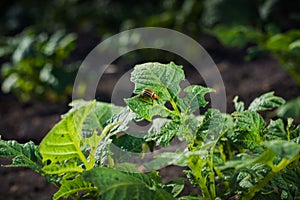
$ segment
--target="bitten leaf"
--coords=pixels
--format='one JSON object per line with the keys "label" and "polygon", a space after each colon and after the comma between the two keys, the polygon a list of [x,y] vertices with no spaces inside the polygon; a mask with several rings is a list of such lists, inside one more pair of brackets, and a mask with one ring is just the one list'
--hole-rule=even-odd
{"label": "bitten leaf", "polygon": [[165,147],[169,145],[169,143],[179,130],[180,124],[177,123],[173,121],[166,119],[165,119],[158,118],[153,121],[153,125],[150,127],[146,141],[155,141],[157,145],[161,145]]}
{"label": "bitten leaf", "polygon": [[160,99],[168,100],[178,95],[180,91],[179,83],[185,78],[183,73],[182,66],[178,66],[172,62],[168,64],[163,64],[154,62],[154,63],[149,62],[144,64],[138,65],[135,66],[134,70],[131,75],[131,80],[135,85],[134,94],[140,94],[144,88],[150,88],[155,91],[158,95]]}
{"label": "bitten leaf", "polygon": [[259,111],[268,110],[282,106],[285,102],[285,100],[284,99],[280,97],[274,96],[274,92],[270,92],[266,93],[257,98],[254,99],[249,106],[248,110],[253,111]]}
{"label": "bitten leaf", "polygon": [[28,167],[34,170],[40,172],[41,168],[42,159],[37,146],[32,142],[31,141],[27,143],[23,144],[21,144],[14,140],[5,141],[0,138],[0,157],[11,158],[12,158],[12,163],[9,165],[5,165],[8,167]]}
{"label": "bitten leaf", "polygon": [[[177,66],[172,62],[168,64],[154,63],[147,63],[135,66],[131,76],[131,80],[135,85],[134,93],[137,95],[131,98],[125,99],[126,104],[130,107],[131,110],[139,115],[150,122],[153,116],[158,115],[164,117],[170,116],[174,119],[176,116],[180,118],[179,109],[177,105],[178,101],[178,95],[180,91],[180,87],[179,83],[185,78],[182,66]],[[156,99],[149,96],[142,95],[144,89],[150,89],[157,95]],[[172,108],[168,109],[165,105],[166,102],[170,102]]]}
{"label": "bitten leaf", "polygon": [[184,92],[188,95],[180,100],[180,104],[179,105],[181,112],[186,114],[186,115],[190,114],[196,110],[200,107],[204,107],[209,103],[205,100],[204,95],[215,90],[197,85],[190,85],[184,89]]}
{"label": "bitten leaf", "polygon": [[163,104],[159,104],[150,99],[141,98],[137,96],[136,97],[125,99],[126,104],[136,113],[148,121],[152,121],[152,117],[155,116],[167,117],[168,116],[173,115],[172,111],[167,109]]}
{"label": "bitten leaf", "polygon": [[234,132],[230,137],[232,141],[236,144],[241,144],[246,148],[252,148],[250,149],[257,147],[257,145],[260,145],[263,140],[264,136],[264,132],[265,122],[262,117],[262,116],[257,113],[257,112],[246,110],[247,111],[233,113],[234,123]]}

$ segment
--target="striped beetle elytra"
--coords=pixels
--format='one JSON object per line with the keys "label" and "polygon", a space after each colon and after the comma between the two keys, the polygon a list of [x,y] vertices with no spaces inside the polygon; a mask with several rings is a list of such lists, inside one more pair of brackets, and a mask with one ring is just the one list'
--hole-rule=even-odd
{"label": "striped beetle elytra", "polygon": [[152,90],[147,88],[145,89],[141,92],[141,96],[144,97],[151,98],[155,100],[158,100],[158,95]]}

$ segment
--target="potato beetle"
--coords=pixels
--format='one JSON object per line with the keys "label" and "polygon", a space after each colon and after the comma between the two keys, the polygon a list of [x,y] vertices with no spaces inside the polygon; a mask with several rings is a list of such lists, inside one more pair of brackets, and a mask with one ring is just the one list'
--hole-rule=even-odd
{"label": "potato beetle", "polygon": [[152,90],[147,88],[145,89],[141,92],[141,96],[144,97],[151,98],[155,100],[158,100],[158,95]]}

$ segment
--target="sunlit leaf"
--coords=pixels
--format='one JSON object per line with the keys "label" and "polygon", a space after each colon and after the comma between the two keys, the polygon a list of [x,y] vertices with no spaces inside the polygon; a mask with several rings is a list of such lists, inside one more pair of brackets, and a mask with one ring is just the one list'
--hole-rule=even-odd
{"label": "sunlit leaf", "polygon": [[56,174],[60,176],[64,175],[66,173],[79,173],[83,172],[83,168],[79,166],[77,162],[73,161],[74,162],[69,162],[61,164],[56,164],[56,163],[48,165],[47,164],[44,168],[43,166],[43,171],[48,174]]}
{"label": "sunlit leaf", "polygon": [[174,98],[180,93],[180,88],[179,84],[184,78],[184,73],[181,66],[176,65],[172,62],[168,64],[154,63],[147,63],[135,66],[134,70],[131,75],[131,80],[135,85],[134,94],[140,94],[144,88],[149,88],[156,92],[159,98],[159,99],[170,100],[170,98]]}
{"label": "sunlit leaf", "polygon": [[[134,92],[137,96],[125,100],[126,104],[130,107],[133,112],[135,112],[145,119],[151,122],[152,116],[158,115],[163,117],[170,116],[174,118],[176,114],[179,115],[178,105],[176,104],[180,90],[180,86],[179,84],[184,78],[184,73],[182,69],[182,66],[178,66],[171,62],[172,63],[167,64],[153,63],[147,63],[135,66],[134,70],[131,76],[131,80],[135,85]],[[142,96],[142,91],[145,89],[150,89],[156,94],[158,98],[157,100],[153,98],[146,96]],[[168,109],[165,105],[167,101],[171,103],[172,109]]]}
{"label": "sunlit leaf", "polygon": [[65,161],[75,158],[79,159],[86,165],[88,164],[86,159],[81,149],[82,138],[81,133],[82,126],[84,121],[90,112],[94,105],[93,102],[84,106],[69,114],[63,119],[53,127],[53,128],[42,141],[39,147],[40,152],[43,158],[43,162],[50,161],[53,163]]}

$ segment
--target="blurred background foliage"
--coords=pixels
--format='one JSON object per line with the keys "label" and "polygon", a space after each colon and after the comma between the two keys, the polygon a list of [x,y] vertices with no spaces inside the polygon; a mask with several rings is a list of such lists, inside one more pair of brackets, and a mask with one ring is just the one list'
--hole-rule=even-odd
{"label": "blurred background foliage", "polygon": [[[187,0],[181,1],[175,0],[129,1],[115,0],[56,0],[45,2],[34,0],[12,1],[4,0],[0,2],[1,7],[0,24],[1,85],[4,92],[12,92],[23,101],[29,101],[46,98],[55,101],[65,100],[71,93],[71,88],[80,62],[92,48],[102,40],[121,31],[137,27],[152,26],[169,28],[183,32],[197,40],[204,35],[211,35],[216,37],[224,46],[247,49],[248,54],[245,59],[252,59],[258,56],[269,54],[273,55],[281,62],[282,66],[299,85],[300,83],[300,0],[292,0]],[[136,59],[149,59],[148,51],[140,51],[132,56]],[[161,58],[159,53],[151,53],[151,59],[161,61],[166,58],[175,59],[172,55]]]}

